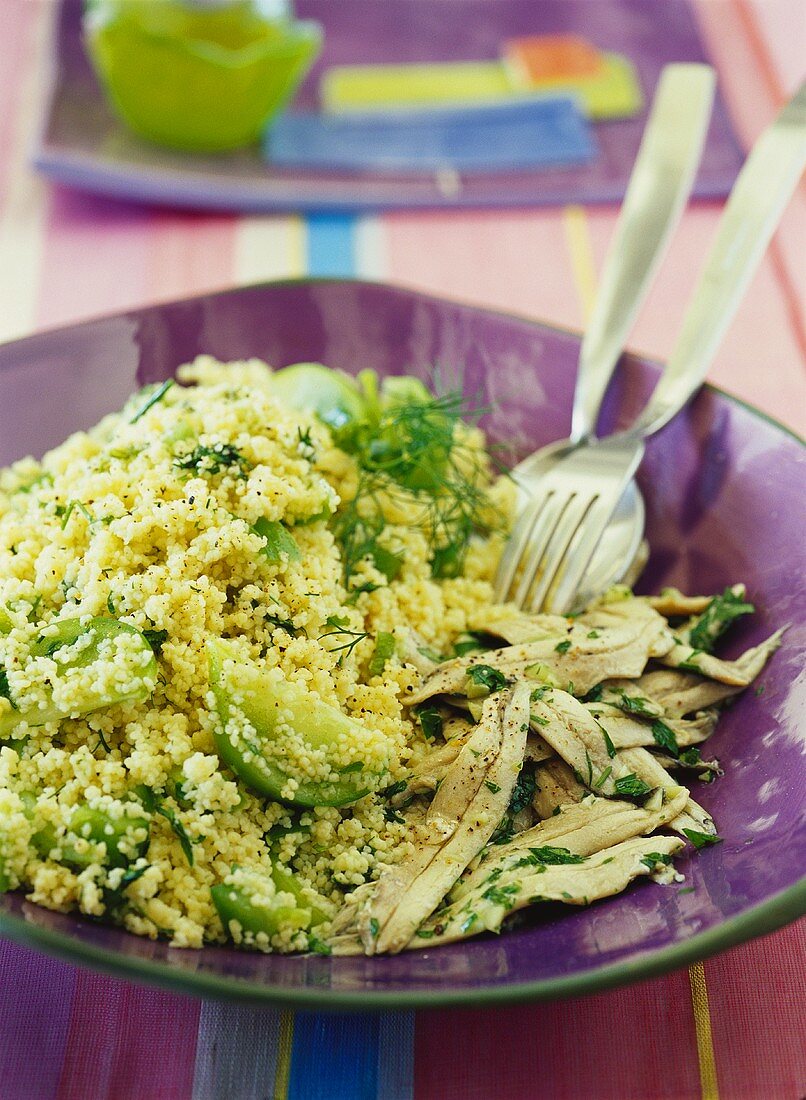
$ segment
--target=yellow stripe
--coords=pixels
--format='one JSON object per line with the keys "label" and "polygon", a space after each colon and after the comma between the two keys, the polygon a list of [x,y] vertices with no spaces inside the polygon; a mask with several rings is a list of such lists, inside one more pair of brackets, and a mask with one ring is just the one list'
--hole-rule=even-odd
{"label": "yellow stripe", "polygon": [[[717,1071],[712,1036],[707,986],[703,965],[697,962],[688,969],[695,1028],[702,1100],[719,1100]],[[574,279],[585,319],[589,319],[596,296],[596,273],[587,216],[583,208],[571,205],[564,210],[564,223]]]}
{"label": "yellow stripe", "polygon": [[592,245],[587,218],[584,209],[579,206],[569,206],[564,209],[564,224],[574,278],[584,317],[586,321],[590,318],[596,297],[597,278]]}
{"label": "yellow stripe", "polygon": [[712,1035],[708,993],[703,963],[695,963],[688,969],[696,1037],[702,1100],[719,1100],[718,1081]]}
{"label": "yellow stripe", "polygon": [[303,216],[291,216],[291,242],[290,265],[292,276],[297,277],[307,275],[308,269],[307,222]]}
{"label": "yellow stripe", "polygon": [[294,1026],[294,1013],[290,1011],[285,1011],[281,1013],[279,1032],[277,1058],[275,1073],[273,1100],[287,1100],[290,1076]]}

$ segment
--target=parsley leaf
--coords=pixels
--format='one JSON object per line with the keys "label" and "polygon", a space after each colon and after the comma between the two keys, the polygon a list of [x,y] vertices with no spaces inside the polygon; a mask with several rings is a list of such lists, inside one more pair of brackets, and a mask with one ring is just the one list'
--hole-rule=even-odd
{"label": "parsley leaf", "polygon": [[498,670],[487,665],[479,664],[469,667],[466,676],[475,685],[485,689],[490,693],[498,691],[507,686],[509,682],[506,676]]}
{"label": "parsley leaf", "polygon": [[672,857],[667,854],[655,852],[651,852],[641,858],[640,862],[647,866],[651,871],[658,865],[669,865],[672,861]]}
{"label": "parsley leaf", "polygon": [[443,718],[440,712],[436,708],[426,705],[420,707],[416,713],[424,735],[427,740],[432,740],[442,735],[443,727]]}
{"label": "parsley leaf", "polygon": [[743,595],[735,594],[729,586],[724,592],[713,599],[695,624],[688,632],[688,642],[695,649],[708,653],[712,651],[715,643],[735,619],[755,611],[754,606],[744,600]]}
{"label": "parsley leaf", "polygon": [[569,849],[562,847],[545,846],[541,847],[530,848],[529,851],[536,863],[551,865],[566,865],[581,864],[587,857],[572,853]]}
{"label": "parsley leaf", "polygon": [[163,644],[168,639],[168,631],[164,629],[153,629],[149,628],[142,631],[143,635],[156,656],[160,656]]}
{"label": "parsley leaf", "polygon": [[675,732],[666,723],[659,719],[652,723],[651,730],[654,740],[658,746],[667,751],[675,757],[679,757],[680,751]]}
{"label": "parsley leaf", "polygon": [[716,834],[710,834],[688,829],[682,829],[683,833],[696,849],[700,849],[709,845],[713,845],[722,842],[722,838]]}
{"label": "parsley leaf", "polygon": [[566,639],[557,644],[554,648],[557,653],[563,654],[567,653],[570,648],[572,643],[570,639]]}
{"label": "parsley leaf", "polygon": [[651,793],[652,788],[633,773],[615,780],[614,787],[615,792],[631,799],[641,799]]}

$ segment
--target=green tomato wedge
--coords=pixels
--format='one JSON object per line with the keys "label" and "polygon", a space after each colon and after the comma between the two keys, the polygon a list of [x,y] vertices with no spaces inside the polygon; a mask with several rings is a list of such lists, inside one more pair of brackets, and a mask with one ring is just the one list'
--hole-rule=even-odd
{"label": "green tomato wedge", "polygon": [[278,901],[273,880],[256,872],[237,869],[231,877],[236,881],[221,883],[210,888],[211,897],[222,923],[234,942],[240,943],[262,933],[269,937],[276,935],[282,928],[305,929],[311,924],[312,916],[310,908],[301,908],[295,905],[282,904]]}
{"label": "green tomato wedge", "polygon": [[364,402],[354,379],[344,372],[315,363],[298,363],[274,372],[272,376],[272,389],[286,405],[298,410],[313,412],[329,427],[337,429],[362,416],[364,409]]}
{"label": "green tomato wedge", "polygon": [[302,779],[292,798],[284,798],[280,793],[290,778],[298,778],[264,753],[263,747],[283,736],[278,719],[281,711],[296,731],[304,732],[306,742],[313,749],[329,749],[343,735],[353,741],[366,739],[365,727],[293,682],[273,678],[255,664],[238,659],[237,650],[225,640],[207,641],[210,682],[220,722],[213,736],[219,756],[246,785],[263,796],[305,807],[345,805],[356,801],[378,786],[381,778],[353,765],[334,781],[322,782]]}
{"label": "green tomato wedge", "polygon": [[94,618],[87,621],[76,618],[63,620],[46,628],[31,650],[32,657],[50,656],[63,647],[71,645],[84,636],[89,636],[89,640],[77,654],[59,667],[63,671],[98,666],[99,672],[107,658],[101,653],[102,642],[126,634],[135,638],[135,647],[130,655],[136,667],[131,668],[127,690],[110,689],[99,684],[96,678],[88,677],[89,684],[79,706],[66,710],[52,701],[43,708],[17,709],[0,717],[0,738],[4,738],[23,722],[36,726],[70,717],[78,717],[113,704],[144,700],[151,694],[157,682],[158,668],[154,653],[145,636],[134,627],[112,618]]}
{"label": "green tomato wedge", "polygon": [[[301,909],[307,909],[310,913],[310,926],[315,927],[328,919],[328,915],[324,908],[309,900],[293,872],[275,863],[272,870],[272,878],[276,887],[279,892],[291,894]],[[327,904],[325,899],[321,899],[323,904]]]}
{"label": "green tomato wedge", "polygon": [[[126,812],[114,817],[102,809],[79,804],[72,812],[65,836],[59,840],[52,825],[48,824],[33,834],[32,846],[42,858],[47,858],[56,847],[61,853],[58,862],[74,867],[83,868],[97,862],[109,867],[127,866],[145,853],[149,844],[149,820],[141,815]],[[33,814],[33,805],[31,800],[28,813]],[[82,844],[83,840],[89,841],[88,845]]]}
{"label": "green tomato wedge", "polygon": [[14,625],[12,618],[3,604],[0,604],[0,635],[6,635],[10,633]]}

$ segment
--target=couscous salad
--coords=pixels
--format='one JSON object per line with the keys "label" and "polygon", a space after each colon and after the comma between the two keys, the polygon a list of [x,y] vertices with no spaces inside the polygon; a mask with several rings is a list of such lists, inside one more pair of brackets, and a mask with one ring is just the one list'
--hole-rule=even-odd
{"label": "couscous salad", "polygon": [[503,926],[521,908],[543,902],[587,904],[625,889],[638,875],[664,882],[677,876],[671,859],[688,843],[697,848],[720,841],[715,824],[683,784],[714,780],[720,766],[700,753],[723,704],[753,681],[778,643],[777,634],[732,662],[715,657],[713,648],[730,621],[753,611],[740,584],[712,597],[689,597],[671,589],[649,599],[619,587],[577,617],[533,616],[492,602],[492,580],[516,501],[516,486],[498,473],[473,418],[456,395],[435,397],[416,379],[345,375],[314,363],[273,371],[258,361],[223,364],[202,356],[171,381],[148,387],[89,432],[75,434],[39,462],[26,458],[0,474],[0,890],[22,889],[34,903],[99,919],[188,948],[229,941],[259,950],[370,954],[439,945]]}

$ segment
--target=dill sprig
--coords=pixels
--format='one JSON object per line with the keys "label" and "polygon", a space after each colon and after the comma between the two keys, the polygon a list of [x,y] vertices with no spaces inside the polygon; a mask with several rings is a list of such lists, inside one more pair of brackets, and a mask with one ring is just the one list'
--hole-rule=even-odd
{"label": "dill sprig", "polygon": [[394,403],[357,422],[353,422],[336,435],[338,444],[356,458],[360,471],[355,493],[335,520],[335,534],[341,546],[346,584],[360,562],[369,557],[380,571],[392,580],[402,564],[399,558],[380,541],[387,525],[385,504],[402,506],[413,512],[410,524],[424,530],[430,542],[432,574],[437,577],[455,577],[461,572],[472,533],[488,530],[490,506],[484,484],[484,460],[456,434],[457,424],[477,420],[484,410],[470,407],[459,392],[404,404]]}
{"label": "dill sprig", "polygon": [[333,615],[327,617],[326,622],[332,629],[319,636],[319,641],[329,638],[343,638],[342,644],[327,647],[331,653],[340,653],[337,664],[341,666],[345,657],[350,657],[358,644],[369,636],[367,632],[353,630],[348,626],[349,621],[346,617]]}

